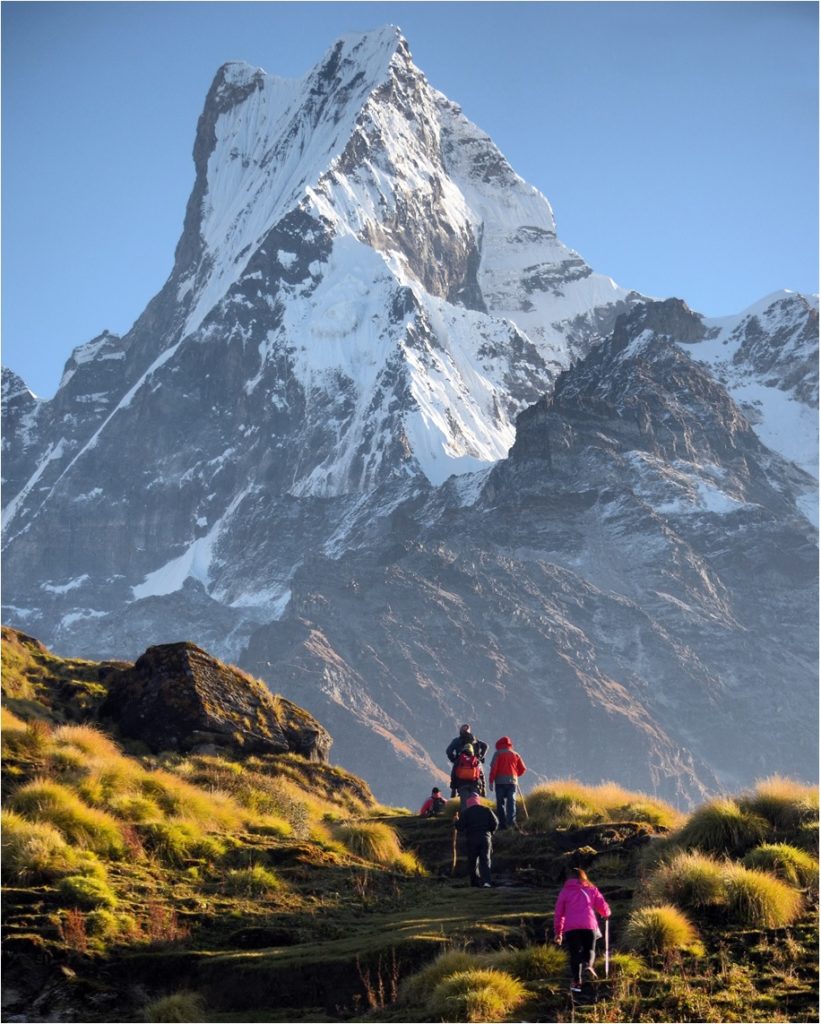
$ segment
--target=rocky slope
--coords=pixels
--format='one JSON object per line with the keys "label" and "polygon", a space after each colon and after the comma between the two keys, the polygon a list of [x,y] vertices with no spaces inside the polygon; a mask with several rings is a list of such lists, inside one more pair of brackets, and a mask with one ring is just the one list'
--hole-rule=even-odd
{"label": "rocky slope", "polygon": [[[781,295],[727,322],[707,321],[676,303],[650,304],[596,273],[558,239],[549,201],[519,178],[489,138],[425,80],[396,29],[340,39],[304,79],[287,81],[235,62],[220,69],[206,99],[194,145],[195,180],[170,279],[124,338],[106,332],[73,352],[55,398],[38,400],[11,371],[3,370],[4,607],[6,620],[44,638],[64,654],[135,658],[149,645],[190,641],[240,663],[330,723],[340,760],[369,779],[386,798],[414,803],[436,775],[455,724],[470,717],[484,734],[516,732],[535,773],[620,774],[630,784],[689,798],[775,769],[814,774],[807,756],[814,702],[815,535],[807,520],[818,510],[810,448],[817,443],[817,307],[802,296]],[[735,723],[756,742],[736,745],[722,736]]]}

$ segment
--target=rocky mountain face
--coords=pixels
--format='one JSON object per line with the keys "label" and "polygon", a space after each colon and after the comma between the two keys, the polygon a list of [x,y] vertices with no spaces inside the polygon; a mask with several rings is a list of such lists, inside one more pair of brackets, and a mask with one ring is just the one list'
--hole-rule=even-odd
{"label": "rocky mountain face", "polygon": [[171,277],[125,337],[104,333],[73,352],[55,398],[38,400],[12,372],[3,370],[5,618],[67,654],[133,658],[147,646],[187,639],[238,662],[330,724],[340,761],[369,780],[383,798],[413,802],[436,775],[456,724],[470,719],[483,735],[512,733],[535,774],[609,777],[684,798],[777,770],[812,774],[814,684],[816,495],[811,449],[817,442],[817,305],[787,292],[726,321],[707,321],[676,301],[650,303],[596,273],[558,239],[550,203],[518,177],[489,138],[425,80],[395,28],[341,39],[305,78],[288,82],[237,62],[220,68],[206,100],[193,147],[196,176]]}

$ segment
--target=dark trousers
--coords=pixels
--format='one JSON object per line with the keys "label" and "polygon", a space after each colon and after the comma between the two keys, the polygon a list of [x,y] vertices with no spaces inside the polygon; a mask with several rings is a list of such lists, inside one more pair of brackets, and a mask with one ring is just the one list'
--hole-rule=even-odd
{"label": "dark trousers", "polygon": [[486,833],[480,833],[466,836],[466,843],[468,866],[471,886],[481,886],[486,883],[490,884],[491,878],[492,837]]}
{"label": "dark trousers", "polygon": [[496,790],[496,796],[497,814],[499,821],[500,828],[514,827],[516,818],[516,792],[517,788],[516,784],[510,783],[497,783],[495,788]]}
{"label": "dark trousers", "polygon": [[569,955],[571,974],[573,984],[580,984],[583,979],[583,970],[588,967],[592,969],[595,958],[595,932],[590,929],[573,929],[564,933],[563,943]]}

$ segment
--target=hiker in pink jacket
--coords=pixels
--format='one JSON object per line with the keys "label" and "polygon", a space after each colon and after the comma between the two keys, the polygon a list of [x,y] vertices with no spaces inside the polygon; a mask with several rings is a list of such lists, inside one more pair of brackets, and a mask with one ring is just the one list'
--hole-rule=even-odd
{"label": "hiker in pink jacket", "polygon": [[566,881],[558,897],[554,914],[554,934],[556,943],[565,945],[569,955],[571,971],[571,992],[580,992],[583,980],[595,979],[597,976],[593,968],[595,957],[595,943],[599,933],[596,914],[608,919],[611,913],[610,908],[598,889],[591,883],[585,871],[580,868],[568,868]]}

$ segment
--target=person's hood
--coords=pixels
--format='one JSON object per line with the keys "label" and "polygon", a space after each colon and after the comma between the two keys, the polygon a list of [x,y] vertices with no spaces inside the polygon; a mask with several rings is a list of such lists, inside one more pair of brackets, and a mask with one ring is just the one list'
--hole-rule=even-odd
{"label": "person's hood", "polygon": [[512,748],[513,744],[510,738],[506,736],[502,736],[495,744],[496,750],[501,750],[507,748]]}

